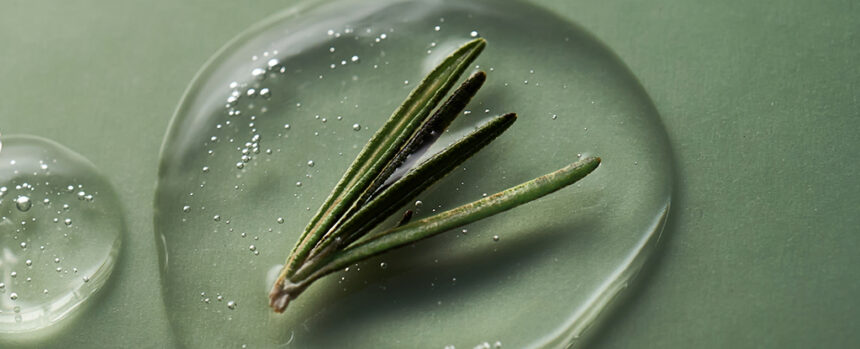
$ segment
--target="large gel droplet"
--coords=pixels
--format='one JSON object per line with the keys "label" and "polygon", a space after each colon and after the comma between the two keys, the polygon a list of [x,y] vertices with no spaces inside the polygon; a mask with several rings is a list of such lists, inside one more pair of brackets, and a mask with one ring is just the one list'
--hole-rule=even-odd
{"label": "large gel droplet", "polygon": [[[574,342],[614,295],[625,286],[655,246],[668,210],[673,166],[667,138],[654,106],[634,76],[613,53],[580,28],[544,10],[514,1],[391,1],[319,2],[310,6],[288,10],[237,38],[208,63],[191,85],[180,104],[165,141],[156,200],[156,231],[162,246],[162,272],[170,321],[181,344],[191,347],[273,347],[287,343],[299,348],[471,347],[499,342],[506,348],[565,346]],[[584,180],[543,199],[354,266],[316,282],[280,316],[268,307],[267,291],[300,232],[364,144],[423,77],[443,57],[475,35],[488,39],[488,47],[475,64],[488,73],[488,82],[435,148],[445,146],[495,115],[516,111],[520,117],[510,130],[417,199],[417,216],[425,216],[469,202],[557,169],[578,159],[579,154],[602,156],[604,164]]]}
{"label": "large gel droplet", "polygon": [[78,310],[108,280],[119,250],[123,225],[122,214],[112,188],[89,161],[59,144],[40,138],[28,136],[3,137],[3,147],[0,151],[0,333],[21,333],[30,332],[56,324]]}

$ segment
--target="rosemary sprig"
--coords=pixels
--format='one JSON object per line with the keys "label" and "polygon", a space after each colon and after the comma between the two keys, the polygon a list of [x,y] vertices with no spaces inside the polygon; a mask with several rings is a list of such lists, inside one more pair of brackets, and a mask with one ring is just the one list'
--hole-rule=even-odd
{"label": "rosemary sprig", "polygon": [[366,145],[305,229],[284,266],[270,293],[270,304],[276,312],[283,312],[291,300],[295,298],[314,281],[330,273],[362,260],[495,214],[536,199],[577,181],[598,167],[601,158],[586,158],[551,173],[466,205],[411,223],[412,211],[407,211],[395,228],[368,233],[430,186],[495,139],[511,126],[518,117],[512,113],[499,116],[400,176],[408,157],[418,158],[461,112],[485,81],[486,73],[478,72],[469,77],[435,113],[430,113],[485,47],[485,39],[474,39],[456,50],[429,74],[410,94],[405,101]]}

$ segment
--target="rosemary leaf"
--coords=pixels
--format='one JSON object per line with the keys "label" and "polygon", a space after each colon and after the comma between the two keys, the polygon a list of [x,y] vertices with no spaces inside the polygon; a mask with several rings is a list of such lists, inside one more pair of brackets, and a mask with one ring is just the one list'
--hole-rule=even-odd
{"label": "rosemary leaf", "polygon": [[377,179],[378,183],[370,186],[375,195],[379,193],[385,184],[391,184],[399,178],[395,170],[402,167],[407,157],[419,158],[440,136],[457,116],[463,111],[470,100],[477,92],[486,80],[486,73],[479,71],[470,76],[462,85],[455,90],[449,98],[422,126],[386,167]]}

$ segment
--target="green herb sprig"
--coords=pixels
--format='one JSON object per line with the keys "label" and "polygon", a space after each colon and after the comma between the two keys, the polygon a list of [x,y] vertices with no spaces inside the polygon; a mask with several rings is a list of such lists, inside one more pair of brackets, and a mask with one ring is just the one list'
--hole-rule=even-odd
{"label": "green herb sprig", "polygon": [[553,172],[474,202],[410,223],[412,211],[407,211],[396,227],[372,232],[380,224],[426,189],[507,130],[518,117],[512,113],[498,116],[448,147],[399,176],[397,169],[404,166],[407,157],[418,158],[439,136],[462,111],[486,80],[486,73],[479,71],[467,78],[435,112],[431,113],[486,46],[486,40],[479,38],[467,43],[456,50],[426,76],[365,146],[304,230],[287,260],[270,293],[270,306],[277,312],[281,312],[315,280],[360,261],[473,222],[539,198],[573,183],[586,176],[599,166],[601,158],[587,157]]}

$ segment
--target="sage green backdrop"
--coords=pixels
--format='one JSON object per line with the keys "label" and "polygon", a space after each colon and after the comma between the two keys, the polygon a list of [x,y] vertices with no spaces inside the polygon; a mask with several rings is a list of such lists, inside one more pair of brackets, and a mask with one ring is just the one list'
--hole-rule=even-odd
{"label": "sage green backdrop", "polygon": [[[615,51],[637,75],[659,109],[676,153],[677,173],[676,194],[661,250],[586,343],[597,348],[755,348],[860,347],[860,217],[860,122],[860,4],[854,1],[645,1],[627,0],[599,1],[534,0],[538,3],[585,27]],[[152,205],[160,144],[175,106],[194,74],[217,49],[253,23],[290,5],[292,1],[58,1],[4,1],[0,5],[0,127],[2,134],[32,134],[52,139],[88,157],[109,177],[123,200],[128,224],[121,269],[103,295],[98,310],[90,309],[39,347],[172,347],[160,291],[152,219]],[[2,347],[23,345],[0,341]]]}

